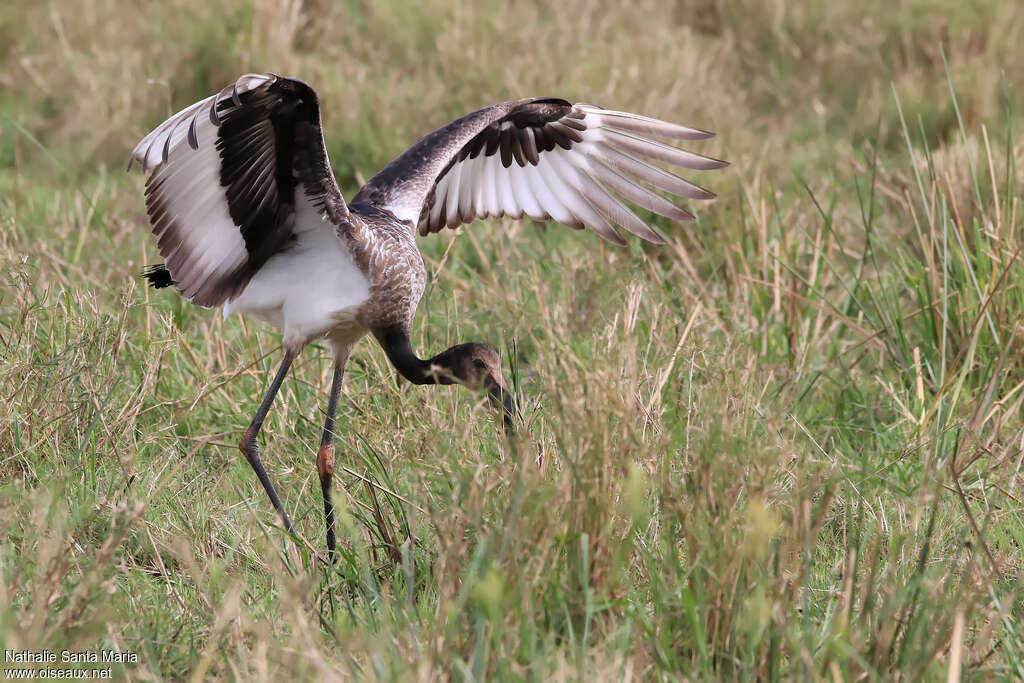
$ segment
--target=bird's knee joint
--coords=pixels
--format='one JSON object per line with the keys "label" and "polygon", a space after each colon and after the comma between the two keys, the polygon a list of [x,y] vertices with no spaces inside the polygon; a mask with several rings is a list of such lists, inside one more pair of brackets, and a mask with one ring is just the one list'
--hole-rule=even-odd
{"label": "bird's knee joint", "polygon": [[238,445],[238,447],[241,452],[247,459],[251,459],[252,452],[256,447],[256,433],[254,429],[248,428],[243,435]]}
{"label": "bird's knee joint", "polygon": [[317,458],[317,465],[319,476],[322,481],[331,476],[334,470],[334,447],[331,443],[320,447]]}

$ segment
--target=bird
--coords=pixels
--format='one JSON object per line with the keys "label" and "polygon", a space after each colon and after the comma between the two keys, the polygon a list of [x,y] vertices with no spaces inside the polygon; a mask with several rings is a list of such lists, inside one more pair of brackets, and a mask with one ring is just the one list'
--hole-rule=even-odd
{"label": "bird", "polygon": [[163,263],[142,271],[153,288],[173,287],[195,306],[251,316],[276,328],[282,335],[283,358],[238,446],[258,478],[289,533],[296,532],[260,457],[259,431],[294,360],[308,343],[321,339],[333,356],[333,374],[316,464],[322,491],[328,556],[337,557],[332,489],[335,419],[346,364],[357,342],[371,334],[399,374],[413,384],[459,384],[488,394],[511,433],[518,413],[515,400],[503,377],[498,351],[487,343],[463,342],[425,359],[416,354],[410,341],[413,318],[426,284],[426,270],[415,238],[488,218],[552,220],[578,230],[588,228],[613,245],[626,244],[616,225],[648,242],[663,243],[665,239],[622,200],[675,221],[693,221],[694,215],[655,190],[694,201],[716,196],[662,167],[704,170],[723,168],[727,162],[686,151],[664,141],[708,139],[713,133],[644,116],[551,97],[529,97],[486,106],[430,132],[379,171],[346,202],[331,169],[323,134],[318,94],[304,81],[271,73],[245,74],[218,92],[179,111],[148,133],[133,149],[127,170],[137,163],[145,174],[145,211]]}

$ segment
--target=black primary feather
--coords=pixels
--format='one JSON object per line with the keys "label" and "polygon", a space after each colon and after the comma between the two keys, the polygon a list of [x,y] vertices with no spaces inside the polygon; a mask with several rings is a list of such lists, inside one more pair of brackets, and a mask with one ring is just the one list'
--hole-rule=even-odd
{"label": "black primary feather", "polygon": [[145,268],[141,275],[148,280],[149,284],[156,289],[165,288],[174,284],[170,273],[164,264],[157,264]]}

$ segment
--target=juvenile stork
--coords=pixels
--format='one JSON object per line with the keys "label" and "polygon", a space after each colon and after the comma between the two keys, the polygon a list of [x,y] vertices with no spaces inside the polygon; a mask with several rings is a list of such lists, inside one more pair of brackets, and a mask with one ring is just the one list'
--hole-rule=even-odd
{"label": "juvenile stork", "polygon": [[713,134],[641,116],[553,98],[525,98],[484,107],[431,132],[380,171],[346,204],[328,163],[316,92],[303,81],[269,73],[245,75],[219,92],[174,114],[142,139],[130,155],[148,176],[145,187],[147,214],[164,263],[143,273],[154,287],[174,285],[184,298],[201,307],[223,306],[223,314],[244,313],[267,322],[283,333],[284,358],[239,446],[290,532],[295,530],[260,459],[256,437],[294,357],[312,340],[324,339],[333,352],[334,370],[317,462],[324,504],[328,550],[333,559],[336,545],[331,490],[335,414],[346,361],[358,340],[371,332],[399,373],[414,384],[460,384],[489,393],[510,428],[515,410],[495,348],[483,343],[461,343],[429,358],[420,358],[410,345],[410,328],[427,276],[415,237],[489,217],[551,219],[575,229],[590,228],[610,243],[625,245],[616,225],[652,243],[664,240],[620,199],[671,219],[687,221],[695,217],[649,187],[685,198],[706,199],[715,196],[650,162],[701,170],[721,168],[727,164],[650,139],[700,140]]}

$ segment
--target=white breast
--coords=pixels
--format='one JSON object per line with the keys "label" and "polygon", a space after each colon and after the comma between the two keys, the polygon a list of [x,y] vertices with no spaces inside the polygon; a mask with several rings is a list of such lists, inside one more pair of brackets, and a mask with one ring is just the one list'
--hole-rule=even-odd
{"label": "white breast", "polygon": [[295,245],[271,257],[253,277],[241,295],[224,306],[224,317],[233,313],[250,314],[271,324],[282,332],[286,346],[298,347],[337,329],[358,327],[355,317],[359,306],[368,299],[370,282],[356,264],[349,250],[331,229],[325,229],[321,217],[309,212],[299,212],[296,218],[296,241]]}

